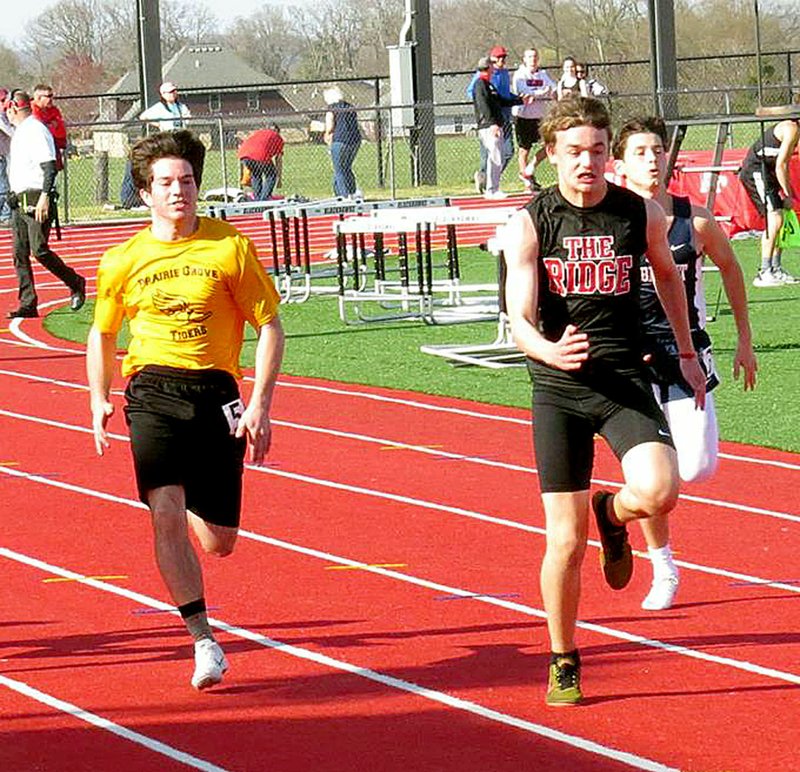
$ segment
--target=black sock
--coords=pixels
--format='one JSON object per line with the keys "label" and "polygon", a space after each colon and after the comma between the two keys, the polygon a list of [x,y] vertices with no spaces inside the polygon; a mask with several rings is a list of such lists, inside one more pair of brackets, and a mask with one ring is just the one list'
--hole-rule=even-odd
{"label": "black sock", "polygon": [[189,632],[192,636],[195,642],[206,638],[214,640],[214,637],[208,622],[205,600],[201,598],[182,605],[178,607],[179,612]]}

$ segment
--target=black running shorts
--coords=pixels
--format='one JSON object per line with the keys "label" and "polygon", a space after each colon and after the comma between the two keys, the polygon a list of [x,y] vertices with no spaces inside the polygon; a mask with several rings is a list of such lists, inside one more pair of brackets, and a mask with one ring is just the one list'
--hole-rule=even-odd
{"label": "black running shorts", "polygon": [[540,134],[539,130],[540,120],[527,118],[516,117],[514,121],[516,138],[519,146],[524,149],[531,150],[532,146],[540,141]]}
{"label": "black running shorts", "polygon": [[739,178],[750,199],[762,217],[766,215],[767,211],[777,211],[783,208],[782,191],[775,170],[767,166],[765,177],[759,169],[744,168],[740,171]]}
{"label": "black running shorts", "polygon": [[243,468],[246,439],[233,437],[233,430],[243,409],[236,381],[229,373],[217,370],[187,370],[149,365],[131,378],[126,389],[125,415],[129,427],[138,491],[142,501],[148,504],[148,492],[159,487],[175,485],[184,487],[187,508],[208,523],[237,528],[240,518]]}
{"label": "black running shorts", "polygon": [[619,460],[628,450],[643,443],[656,442],[674,447],[667,422],[653,395],[651,385],[638,375],[618,373],[592,386],[574,380],[567,389],[562,381],[559,385],[535,382],[533,400],[533,421],[536,461],[542,493],[583,491],[589,489],[594,457],[594,435],[598,434],[605,438]]}

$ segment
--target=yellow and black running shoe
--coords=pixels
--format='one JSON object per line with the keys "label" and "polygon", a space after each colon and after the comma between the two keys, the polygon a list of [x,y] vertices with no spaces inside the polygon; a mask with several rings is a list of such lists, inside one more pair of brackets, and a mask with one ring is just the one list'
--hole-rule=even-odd
{"label": "yellow and black running shoe", "polygon": [[548,689],[546,696],[546,704],[553,706],[573,706],[579,704],[583,698],[580,685],[580,658],[577,650],[568,653],[560,654],[552,654],[549,669]]}

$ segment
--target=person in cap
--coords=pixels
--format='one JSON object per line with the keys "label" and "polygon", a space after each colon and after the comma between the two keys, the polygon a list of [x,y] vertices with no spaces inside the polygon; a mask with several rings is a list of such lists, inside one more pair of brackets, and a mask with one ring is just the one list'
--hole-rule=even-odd
{"label": "person in cap", "polygon": [[[496,45],[490,51],[488,57],[492,64],[491,82],[497,92],[505,101],[502,108],[503,118],[502,172],[514,155],[512,106],[522,104],[523,100],[512,93],[511,82],[511,75],[506,66],[509,51],[502,45]],[[486,186],[486,149],[482,142],[480,148],[480,169],[474,173],[476,192],[483,192]],[[474,89],[480,74],[477,70],[466,89],[467,96],[470,100],[474,100]]]}
{"label": "person in cap", "polygon": [[503,168],[503,156],[505,116],[503,109],[510,101],[501,96],[492,81],[492,73],[495,65],[490,57],[482,57],[477,64],[478,75],[473,92],[473,104],[477,128],[482,148],[486,150],[485,195],[487,199],[505,198],[506,194],[500,190],[500,179]]}
{"label": "person in cap", "polygon": [[160,97],[159,101],[142,112],[139,116],[141,120],[153,123],[162,131],[176,130],[185,127],[185,120],[192,116],[187,105],[179,100],[177,86],[172,82],[167,81],[161,84],[159,89]]}
{"label": "person in cap", "polygon": [[40,264],[64,283],[70,290],[70,307],[77,312],[85,302],[85,279],[65,263],[49,246],[48,239],[55,209],[56,147],[52,135],[45,125],[32,115],[31,99],[26,92],[17,91],[7,108],[7,118],[15,128],[10,144],[9,183],[12,192],[11,197],[14,265],[18,281],[18,308],[8,313],[8,318],[30,318],[38,316],[38,303],[30,257],[31,253]]}
{"label": "person in cap", "polygon": [[[143,111],[139,116],[140,120],[150,123],[161,131],[174,131],[183,128],[187,119],[191,117],[191,113],[187,105],[179,100],[177,86],[172,81],[166,81],[159,87],[160,100]],[[134,182],[130,162],[125,167],[121,188],[120,196],[122,207],[128,209],[146,207]]]}

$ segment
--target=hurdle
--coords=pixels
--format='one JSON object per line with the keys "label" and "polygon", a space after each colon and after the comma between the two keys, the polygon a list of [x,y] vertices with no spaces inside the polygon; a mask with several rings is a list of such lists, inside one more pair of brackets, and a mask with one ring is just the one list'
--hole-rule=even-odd
{"label": "hurdle", "polygon": [[[319,280],[338,278],[338,267],[311,270],[310,220],[335,217],[341,220],[347,215],[364,215],[381,209],[396,210],[418,207],[441,207],[449,205],[449,199],[442,197],[433,197],[398,201],[392,200],[365,201],[360,199],[348,199],[340,197],[318,201],[289,203],[285,206],[271,208],[264,211],[263,218],[268,224],[272,253],[273,270],[283,302],[306,302],[312,294],[337,296],[339,289],[335,284],[320,284]],[[352,267],[345,267],[345,277],[353,277],[354,289],[365,289],[360,284],[367,275],[366,260],[369,253],[362,236],[352,250]]]}
{"label": "hurdle", "polygon": [[505,293],[506,266],[503,249],[503,235],[504,225],[499,225],[494,236],[482,248],[494,255],[497,259],[498,281],[498,303],[496,336],[492,342],[484,344],[441,344],[420,346],[420,352],[444,358],[455,367],[478,366],[492,369],[525,366],[525,356],[514,343],[507,311]]}
{"label": "hurdle", "polygon": [[[401,211],[372,211],[368,217],[353,217],[333,224],[337,243],[337,265],[339,273],[339,313],[343,323],[354,323],[408,319],[420,319],[431,325],[472,321],[496,317],[498,313],[497,284],[461,285],[457,243],[457,226],[467,224],[499,224],[507,220],[515,208],[462,210],[457,207],[409,207]],[[352,242],[351,254],[356,252],[366,235],[372,235],[374,246],[374,282],[368,288],[361,278],[366,266],[357,260],[353,260],[354,287],[346,287],[344,270],[348,263],[347,238]],[[436,279],[431,246],[431,233],[439,228],[445,228],[447,233],[446,277]],[[396,234],[398,239],[398,279],[388,280],[384,236],[389,233]],[[414,237],[414,258],[410,256],[409,233]],[[364,309],[378,305],[379,313],[369,313]]]}

